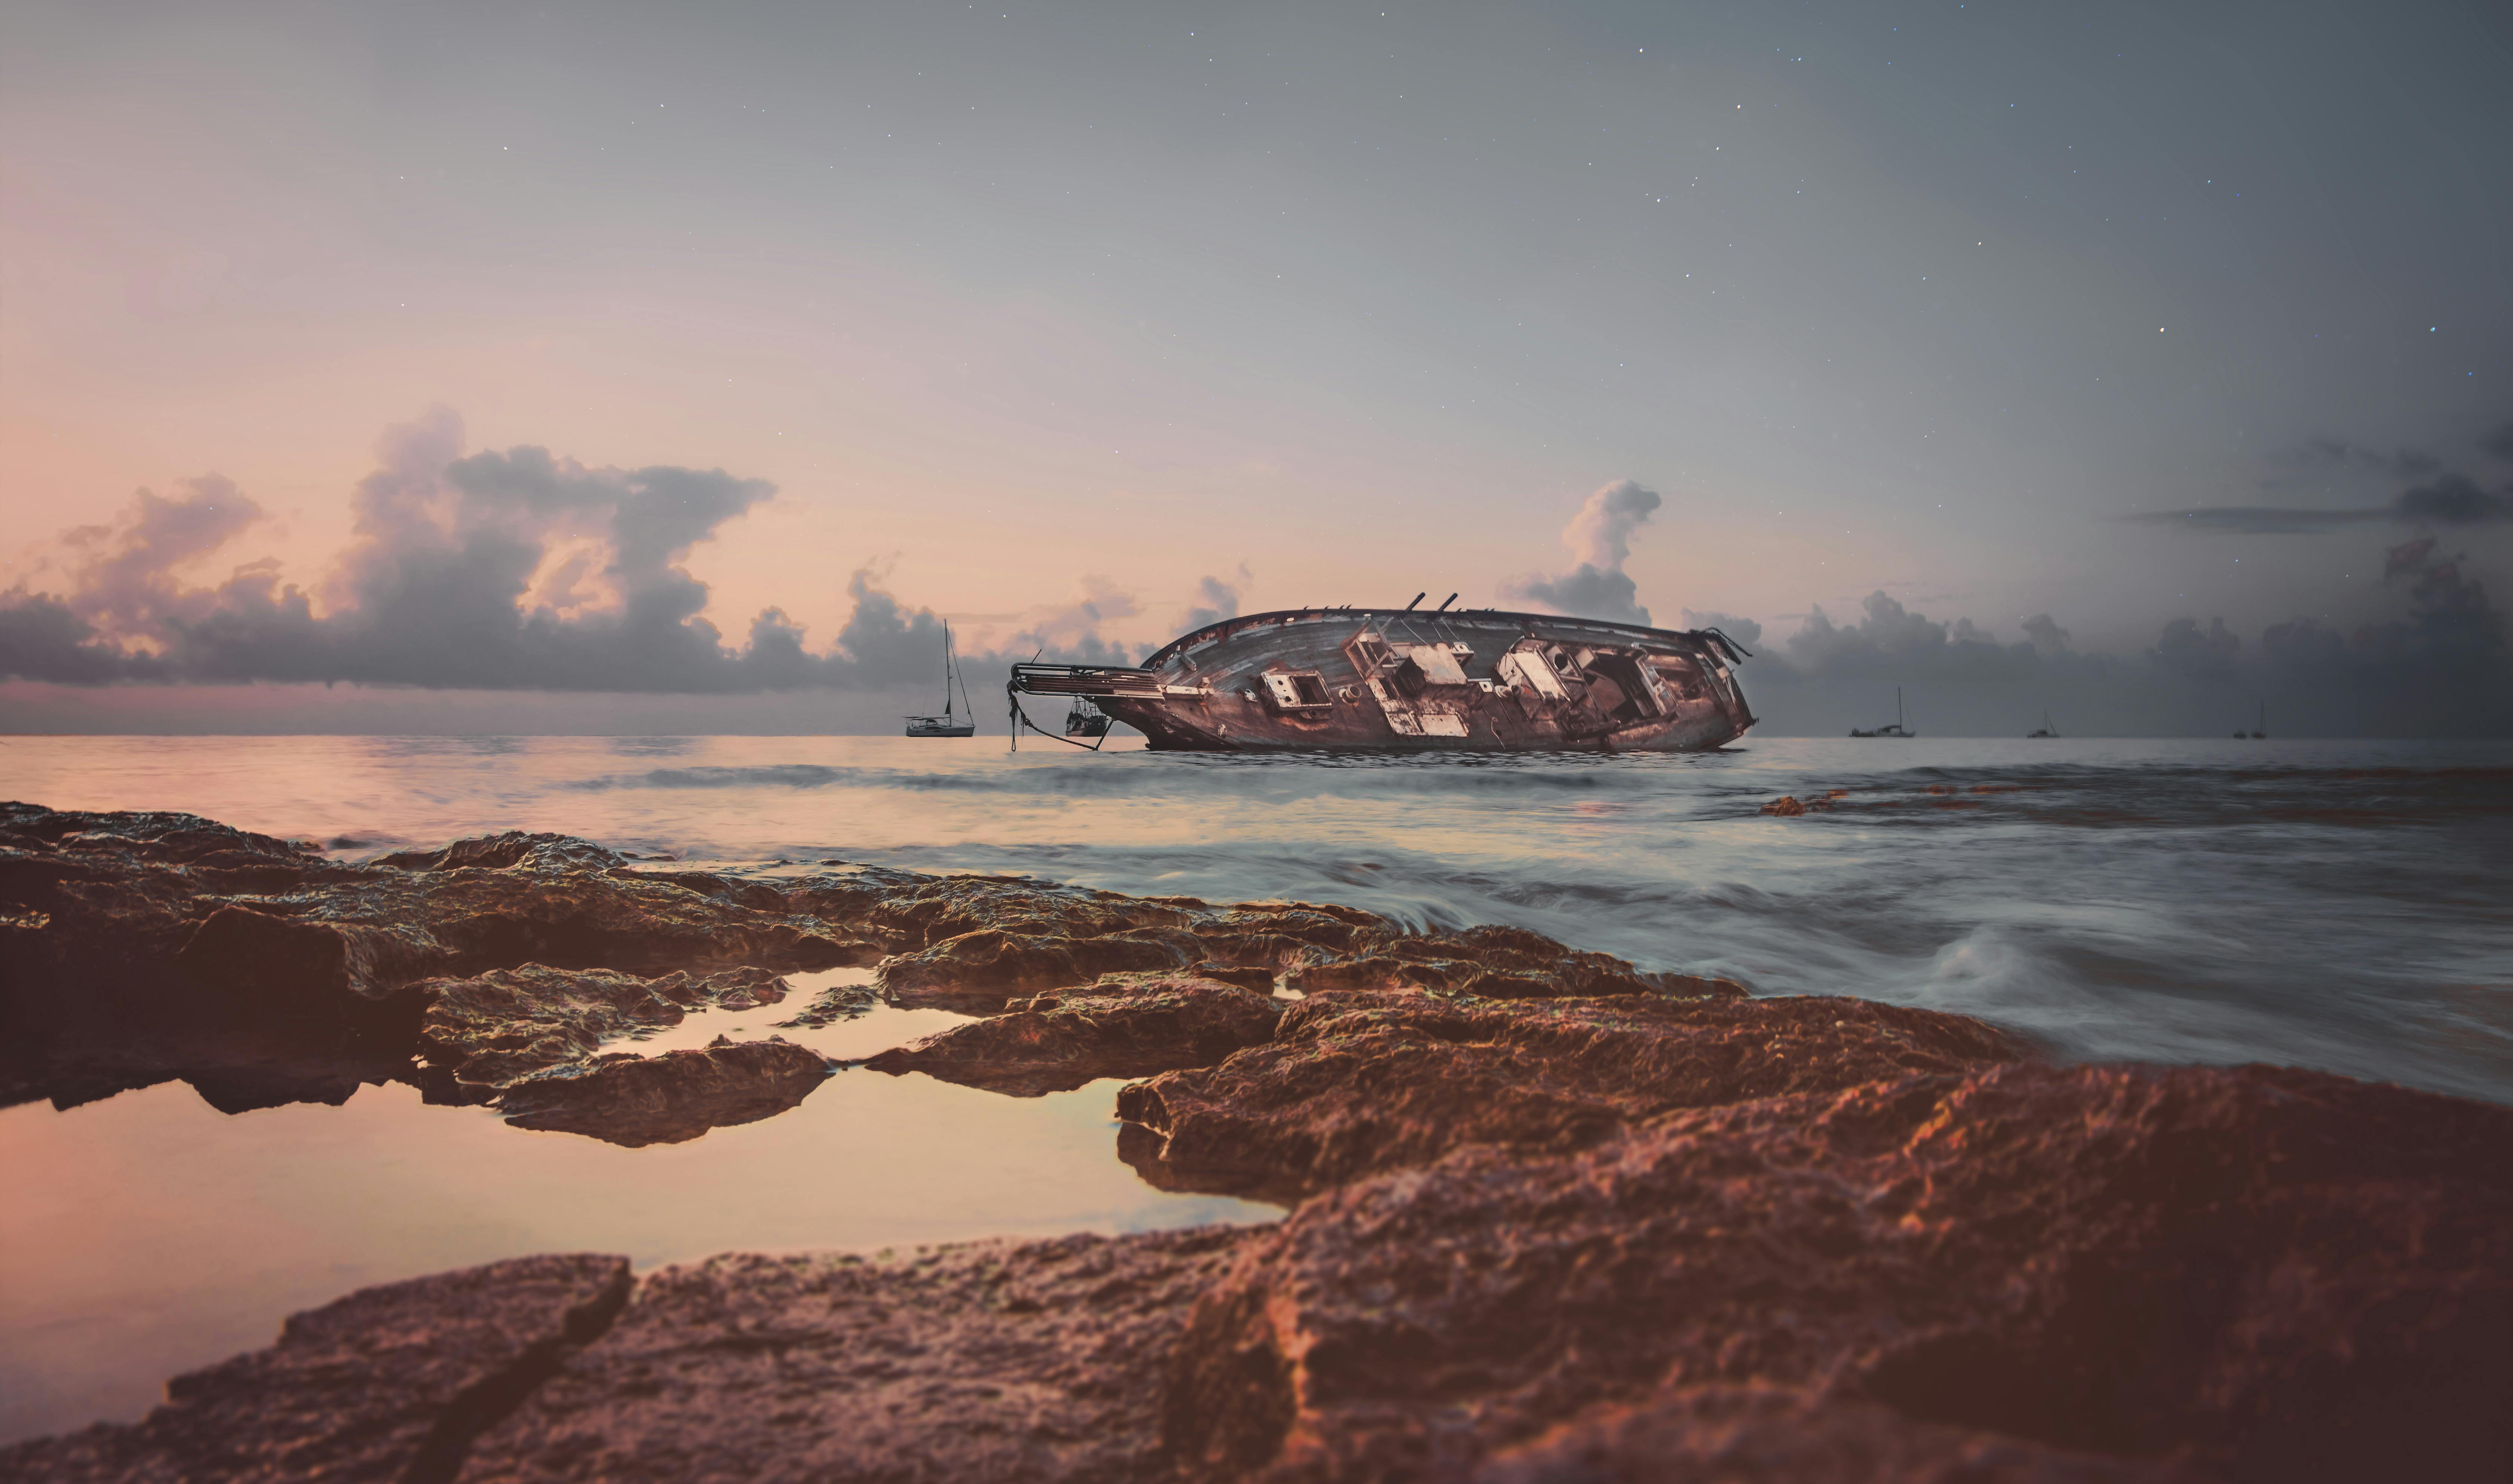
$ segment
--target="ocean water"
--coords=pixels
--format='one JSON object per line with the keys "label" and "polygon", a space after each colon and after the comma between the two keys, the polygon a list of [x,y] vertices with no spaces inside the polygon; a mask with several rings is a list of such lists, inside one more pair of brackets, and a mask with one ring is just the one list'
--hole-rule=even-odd
{"label": "ocean water", "polygon": [[[1129,892],[1341,902],[1426,925],[1517,924],[1653,967],[1735,977],[1763,993],[1842,993],[1976,1015],[2025,1033],[2061,1058],[2286,1063],[2513,1103],[2513,744],[2300,741],[1762,740],[1702,756],[1401,759],[1201,757],[973,739],[228,739],[0,738],[0,794],[61,808],[182,808],[252,829],[322,841],[342,860],[508,828],[565,830],[627,850],[774,876],[830,858],[929,869],[1026,873]],[[484,1110],[423,1107],[406,1087],[366,1088],[346,1103],[219,1115],[177,1083],[60,1112],[41,1104],[0,1110],[0,1157],[14,1199],[0,1206],[0,1439],[144,1412],[165,1376],[268,1341],[283,1313],[371,1283],[533,1251],[625,1251],[644,1266],[732,1248],[843,1247],[1270,1218],[1271,1207],[1153,1192],[1114,1157],[1113,1083],[1031,1101],[852,1071],[781,1117],[643,1151],[507,1128]],[[901,1014],[831,1028],[829,1050],[858,1057],[940,1023]],[[1833,795],[1833,808],[1795,819],[1761,815],[1765,800]],[[766,1032],[774,1008],[704,1027]]]}

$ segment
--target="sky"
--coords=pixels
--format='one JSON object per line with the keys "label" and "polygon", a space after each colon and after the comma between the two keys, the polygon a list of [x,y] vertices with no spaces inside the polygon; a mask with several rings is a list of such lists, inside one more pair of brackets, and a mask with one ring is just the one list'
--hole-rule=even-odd
{"label": "sky", "polygon": [[1911,688],[1945,730],[2011,731],[2057,705],[2067,732],[2214,734],[2265,702],[2294,729],[2347,735],[2513,731],[2503,612],[2513,547],[2513,12],[2487,4],[1823,5],[162,4],[0,0],[0,730],[884,731],[930,688],[944,620],[982,671],[1011,654],[1137,658],[1204,616],[1460,592],[1462,602],[1722,624],[1756,649],[1746,687],[1772,730],[1833,731]]}

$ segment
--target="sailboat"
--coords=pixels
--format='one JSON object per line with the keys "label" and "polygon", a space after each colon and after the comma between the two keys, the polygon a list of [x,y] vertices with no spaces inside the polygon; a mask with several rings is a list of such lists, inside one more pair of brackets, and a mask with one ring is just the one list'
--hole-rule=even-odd
{"label": "sailboat", "polygon": [[2238,740],[2265,740],[2265,704],[2262,701],[2260,707],[2258,728],[2247,733],[2238,727],[2231,735]]}
{"label": "sailboat", "polygon": [[1888,738],[1908,739],[1914,736],[1903,725],[1902,689],[1896,688],[1896,721],[1871,730],[1852,729],[1849,735],[1855,739]]}
{"label": "sailboat", "polygon": [[2041,728],[2027,734],[2026,740],[2056,739],[2058,735],[2053,726],[2046,706],[2044,723]]}
{"label": "sailboat", "polygon": [[975,734],[974,711],[962,712],[955,710],[954,688],[958,689],[957,701],[966,702],[965,686],[957,670],[948,622],[944,626],[944,647],[945,668],[944,680],[945,711],[938,715],[909,716],[905,718],[905,736],[911,738],[970,738]]}

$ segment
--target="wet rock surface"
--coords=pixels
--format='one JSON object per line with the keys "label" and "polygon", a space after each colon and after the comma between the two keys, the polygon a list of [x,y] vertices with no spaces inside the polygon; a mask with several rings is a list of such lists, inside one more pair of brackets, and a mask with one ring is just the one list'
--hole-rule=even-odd
{"label": "wet rock surface", "polygon": [[[390,1076],[527,1124],[639,1144],[789,1108],[828,1075],[818,1053],[771,1039],[641,1059],[605,1046],[700,1008],[768,1003],[789,970],[879,962],[878,994],[989,1017],[872,1060],[1015,1095],[1122,1074],[1120,1153],[1157,1185],[1266,1196],[1293,1207],[1279,1225],[946,1249],[898,1257],[730,1257],[650,1275],[631,1299],[618,1259],[543,1258],[371,1290],[292,1322],[280,1345],[178,1382],[157,1415],[0,1452],[0,1474],[37,1478],[678,1478],[1587,1481],[1653,1478],[2014,1480],[2504,1479],[2513,1465],[2513,1110],[2298,1070],[2054,1065],[1978,1021],[1843,998],[1751,999],[1733,983],[1652,972],[1512,928],[1422,932],[1336,905],[1132,899],[1016,877],[939,877],[839,864],[796,878],[646,868],[579,839],[512,833],[357,866],[185,815],[75,815],[0,805],[0,1097],[71,1103],[180,1075],[221,1108],[340,1099]],[[869,991],[839,985],[788,1023],[858,1012]]]}
{"label": "wet rock surface", "polygon": [[[292,843],[180,814],[67,812],[0,804],[0,948],[12,970],[0,986],[0,1105],[44,1097],[63,1106],[180,1077],[228,1109],[292,1101],[340,1102],[360,1083],[425,1080],[415,1063],[426,1014],[441,1002],[439,1049],[522,1054],[483,1086],[531,1069],[618,1026],[646,1023],[623,985],[583,993],[561,986],[559,971],[602,970],[630,977],[775,972],[876,962],[885,950],[880,939],[790,910],[780,896],[771,907],[639,875],[603,848],[562,836],[502,836],[397,858],[397,865],[339,863]],[[532,992],[504,995],[514,1021],[464,1013],[499,996],[480,976],[527,971]]]}
{"label": "wet rock surface", "polygon": [[2313,1073],[2264,1068],[2165,1070],[2014,1063],[1961,1076],[1913,1077],[1668,1115],[1578,1155],[1541,1158],[1483,1145],[1316,1197],[1241,1254],[1229,1281],[1202,1300],[1171,1378],[1168,1439],[1190,1472],[1220,1479],[1461,1478],[1592,1408],[1676,1407],[1689,1387],[1749,1384],[1889,1407],[1907,1420],[2076,1452],[2179,1463],[2225,1479],[2498,1477],[2513,1456],[2502,1394],[2513,1361],[2513,1111]]}
{"label": "wet rock surface", "polygon": [[1290,1201],[1373,1173],[1427,1162],[1463,1143],[1493,1143],[1556,1153],[1576,1152],[1656,1113],[1853,1085],[1910,1073],[1959,1070],[2029,1056],[2024,1042],[1965,1018],[1839,998],[1736,999],[1721,992],[1687,999],[1661,995],[1506,1001],[1474,996],[1377,991],[1317,994],[1291,1008],[1272,1038],[1214,1065],[1165,1074],[1121,1090],[1117,1112],[1130,1125],[1120,1150],[1158,1186]]}
{"label": "wet rock surface", "polygon": [[1658,1484],[1667,1480],[1716,1480],[1723,1484],[1864,1484],[1885,1479],[1909,1484],[2200,1484],[2210,1476],[2174,1461],[2105,1459],[1994,1434],[1914,1421],[1884,1406],[1779,1387],[1745,1385],[1691,1387],[1637,1406],[1609,1407],[1501,1455],[1474,1472],[1472,1484]]}
{"label": "wet rock surface", "polygon": [[591,1060],[605,1042],[677,1024],[693,1010],[714,1008],[745,1009],[783,1000],[788,988],[783,978],[760,969],[732,969],[695,977],[683,972],[653,980],[609,970],[562,970],[529,964],[466,979],[424,981],[412,990],[429,1001],[420,1021],[419,1042],[426,1063],[450,1075],[463,1092],[485,1098],[525,1078]]}
{"label": "wet rock surface", "polygon": [[850,1480],[1122,1481],[1171,1478],[1159,1447],[1162,1373],[1197,1292],[1215,1280],[1249,1234],[1243,1227],[968,1246],[891,1256],[725,1257],[650,1275],[619,1324],[473,1447],[465,1480]]}
{"label": "wet rock surface", "polygon": [[1001,1015],[956,1026],[876,1056],[862,1063],[869,1069],[892,1073],[920,1071],[944,1080],[1022,1097],[1068,1090],[1104,1077],[1137,1077],[1178,1067],[1207,1065],[1273,1035],[1284,1004],[1249,987],[1189,976],[1109,976],[1092,984],[1011,1001]]}
{"label": "wet rock surface", "polygon": [[581,1255],[528,1258],[365,1290],[288,1320],[277,1344],[171,1381],[166,1403],[136,1425],[100,1424],[70,1434],[0,1449],[0,1478],[56,1481],[369,1480],[439,1481],[453,1478],[476,1434],[517,1406],[575,1351],[606,1331],[628,1300],[631,1279],[624,1258]]}
{"label": "wet rock surface", "polygon": [[630,1147],[688,1142],[715,1128],[758,1121],[791,1109],[821,1085],[832,1069],[820,1054],[778,1038],[738,1043],[722,1038],[704,1049],[671,1051],[653,1059],[618,1053],[598,1059],[588,1066],[536,1076],[506,1085],[497,1103],[509,1123],[524,1129],[577,1134]]}
{"label": "wet rock surface", "polygon": [[738,991],[728,974],[751,977],[763,1001],[779,972],[878,965],[874,989],[824,989],[793,1018],[792,1026],[827,1025],[883,1001],[995,1016],[1014,1000],[1091,983],[1109,974],[1182,975],[1253,988],[1431,986],[1508,996],[1742,992],[1741,988],[1656,973],[1509,927],[1422,934],[1364,911],[1327,904],[1133,898],[1022,877],[938,876],[849,864],[770,880],[639,863],[592,842],[557,834],[513,832],[345,864],[305,846],[181,814],[71,812],[0,804],[0,944],[17,970],[0,989],[0,1104],[47,1097],[62,1106],[180,1077],[223,1108],[344,1100],[360,1083],[410,1080],[443,1101],[477,1102],[516,1079],[589,1061],[603,1045]]}

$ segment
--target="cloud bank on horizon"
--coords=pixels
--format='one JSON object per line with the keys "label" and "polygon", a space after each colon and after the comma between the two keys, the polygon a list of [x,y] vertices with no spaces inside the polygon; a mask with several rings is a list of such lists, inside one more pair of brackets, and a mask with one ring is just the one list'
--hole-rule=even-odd
{"label": "cloud bank on horizon", "polygon": [[[0,678],[73,684],[293,682],[514,692],[728,695],[817,689],[864,692],[930,682],[942,620],[898,601],[869,563],[849,579],[853,608],[828,648],[815,652],[781,608],[764,607],[733,643],[704,616],[709,588],[684,567],[693,548],[776,493],[771,485],[717,469],[591,467],[533,446],[466,454],[459,418],[442,408],[384,434],[378,467],[351,493],[354,538],[317,587],[287,582],[274,560],[245,561],[219,582],[189,586],[175,574],[242,539],[263,516],[252,500],[216,474],[186,481],[170,497],[140,490],[122,522],[64,533],[63,590],[0,592]],[[2000,731],[2020,705],[2063,707],[2085,731],[2215,731],[2234,698],[2269,702],[2315,732],[2430,735],[2513,732],[2513,678],[2504,621],[2453,540],[2507,525],[2513,498],[2411,451],[2378,456],[2332,442],[2329,455],[2418,481],[2385,505],[2346,511],[2230,506],[2146,517],[2186,530],[2300,536],[2387,523],[2423,532],[2388,546],[2375,617],[2341,628],[2307,617],[2271,624],[2250,645],[2220,619],[2166,618],[2152,646],[2125,656],[2082,652],[2049,612],[2018,620],[2022,639],[2006,642],[1968,617],[1936,620],[1877,589],[1849,622],[1814,606],[1783,643],[1764,645],[1764,625],[1747,617],[1685,609],[1686,627],[1719,627],[1759,652],[1753,683],[1759,710],[1796,730],[1829,731],[1877,686],[1932,687],[1959,729]],[[1626,562],[1662,497],[1625,478],[1590,493],[1561,533],[1571,567],[1503,582],[1502,596],[1554,612],[1651,624]],[[1106,628],[1146,615],[1137,597],[1106,575],[1086,575],[1074,599],[1028,613],[1002,654],[968,653],[978,663],[1043,656],[1071,663],[1132,663],[1137,648]],[[1174,631],[1238,615],[1252,576],[1244,564],[1228,577],[1204,576]]]}
{"label": "cloud bank on horizon", "polygon": [[[775,493],[773,485],[712,469],[590,467],[532,446],[465,455],[459,417],[441,408],[384,433],[378,467],[351,494],[355,536],[319,590],[285,582],[275,561],[247,561],[215,585],[185,586],[174,569],[216,552],[262,519],[260,507],[216,474],[188,481],[171,498],[140,490],[123,522],[66,532],[67,591],[35,591],[23,583],[0,596],[0,677],[59,682],[312,682],[489,690],[719,694],[810,688],[877,689],[930,682],[941,648],[941,622],[930,609],[909,610],[880,586],[874,567],[858,568],[848,582],[854,606],[829,650],[808,650],[805,630],[777,606],[760,610],[737,644],[702,616],[710,591],[682,565],[696,545]],[[1105,577],[1085,577],[1080,599],[1033,615],[1003,658],[1042,655],[1074,662],[1119,662],[1128,650],[1101,635],[1101,624],[1137,614],[1136,599]],[[1238,586],[1208,576],[1198,589],[1205,611],[1236,610]]]}

